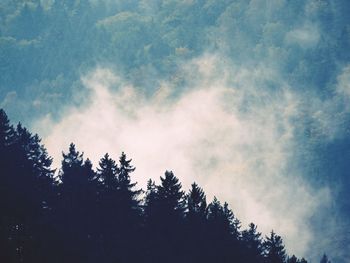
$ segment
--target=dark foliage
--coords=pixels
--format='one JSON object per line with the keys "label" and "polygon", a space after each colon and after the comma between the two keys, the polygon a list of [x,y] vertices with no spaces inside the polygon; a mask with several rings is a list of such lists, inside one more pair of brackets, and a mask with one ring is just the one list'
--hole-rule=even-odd
{"label": "dark foliage", "polygon": [[[13,263],[26,262],[100,262],[104,263],[115,262],[218,262],[273,263],[306,263],[305,259],[298,259],[294,255],[288,258],[281,237],[272,232],[264,240],[252,222],[246,230],[240,230],[240,223],[226,202],[222,205],[216,197],[207,205],[205,192],[196,183],[192,184],[188,194],[184,192],[178,178],[170,171],[166,171],[159,185],[149,179],[146,192],[136,188],[136,183],[131,182],[130,175],[135,169],[126,155],[122,153],[117,164],[108,154],[103,155],[95,172],[90,161],[71,144],[67,153],[63,153],[62,167],[55,178],[55,171],[50,168],[52,160],[48,155],[38,136],[33,135],[19,123],[15,129],[10,123],[4,111],[0,111],[0,262]],[[329,263],[328,257],[324,255],[320,263]]]}

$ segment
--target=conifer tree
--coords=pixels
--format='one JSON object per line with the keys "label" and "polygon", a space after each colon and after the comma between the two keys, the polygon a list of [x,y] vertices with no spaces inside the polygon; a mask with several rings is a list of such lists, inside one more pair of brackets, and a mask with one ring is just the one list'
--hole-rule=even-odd
{"label": "conifer tree", "polygon": [[192,219],[193,218],[202,218],[202,219],[206,217],[206,212],[207,208],[206,197],[204,191],[195,183],[193,183],[190,190],[188,195],[187,196],[187,217]]}
{"label": "conifer tree", "polygon": [[134,238],[139,227],[140,215],[141,215],[138,197],[142,190],[133,190],[137,183],[131,183],[130,175],[135,169],[131,164],[131,158],[129,161],[123,151],[119,159],[119,165],[106,154],[100,161],[97,170],[100,183],[99,209],[100,211],[101,230],[105,252],[108,256],[114,260],[121,261],[126,261],[128,257],[133,259],[136,254],[133,254],[129,251],[132,247],[132,243],[138,247]]}
{"label": "conifer tree", "polygon": [[212,241],[214,245],[206,248],[209,252],[208,258],[212,260],[216,258],[221,262],[229,262],[233,258],[238,258],[239,256],[237,254],[239,250],[237,237],[240,235],[239,230],[239,220],[236,221],[234,216],[232,212],[228,207],[226,202],[223,207],[219,201],[215,196],[213,200],[208,206],[208,220],[207,229],[208,235],[207,239]]}
{"label": "conifer tree", "polygon": [[161,185],[157,187],[158,198],[159,204],[161,208],[163,213],[169,217],[175,219],[175,218],[179,219],[183,216],[184,208],[185,210],[184,203],[184,192],[181,190],[182,186],[178,178],[176,178],[172,171],[166,171],[165,176],[160,178],[161,180]]}
{"label": "conifer tree", "polygon": [[62,165],[59,175],[61,182],[59,186],[59,197],[58,204],[55,210],[56,217],[57,233],[57,245],[63,251],[61,260],[65,261],[71,258],[76,261],[83,261],[88,262],[88,258],[92,258],[91,254],[93,250],[88,249],[94,246],[94,241],[92,237],[96,234],[94,230],[96,210],[96,202],[97,186],[95,173],[92,169],[92,164],[88,159],[84,162],[83,154],[76,150],[75,145],[71,142],[68,153],[62,153],[63,158]]}
{"label": "conifer tree", "polygon": [[209,204],[208,209],[208,220],[209,222],[218,232],[232,235],[234,237],[237,239],[239,238],[240,232],[239,234],[240,223],[238,219],[236,220],[233,213],[231,209],[229,209],[228,204],[225,202],[223,207],[216,197],[214,197],[213,201]]}
{"label": "conifer tree", "polygon": [[128,160],[125,153],[123,151],[119,159],[119,165],[117,168],[118,186],[118,190],[120,194],[121,201],[130,208],[135,211],[136,211],[140,208],[138,207],[139,203],[138,196],[141,194],[142,190],[136,190],[132,189],[136,186],[136,183],[131,183],[130,174],[135,171],[136,168],[131,165],[131,159]]}
{"label": "conifer tree", "polygon": [[1,211],[0,220],[0,243],[8,243],[3,246],[10,246],[5,250],[8,255],[12,254],[12,261],[38,260],[35,256],[37,250],[44,240],[45,231],[43,231],[49,209],[52,205],[53,189],[54,184],[53,175],[54,171],[50,168],[52,160],[48,155],[45,148],[41,144],[40,138],[36,135],[33,135],[19,123],[15,130],[10,124],[5,112],[0,109],[0,151],[1,155],[0,166],[0,207]]}
{"label": "conifer tree", "polygon": [[324,254],[321,259],[320,263],[331,263],[331,261],[329,260],[327,255],[325,254]]}
{"label": "conifer tree", "polygon": [[[5,147],[10,145],[13,140],[14,134],[14,130],[7,116],[7,115],[3,109],[0,109],[0,150],[4,150]],[[4,157],[4,155],[0,155],[3,157]]]}
{"label": "conifer tree", "polygon": [[15,132],[4,110],[0,108],[0,170],[0,215],[0,259],[10,262],[18,262],[21,258],[19,245],[16,238],[18,232],[15,225],[18,225],[18,217],[15,210],[16,201],[15,197],[17,193],[16,184],[16,175],[14,170],[13,170],[16,165],[14,161],[15,155],[14,147],[13,147]]}
{"label": "conifer tree", "polygon": [[61,180],[63,184],[61,185],[65,188],[76,187],[83,182],[88,180],[88,178],[84,176],[81,172],[82,172],[83,162],[83,154],[76,150],[75,146],[72,142],[69,147],[69,152],[67,153],[62,153],[63,158],[61,170],[59,175]]}
{"label": "conifer tree", "polygon": [[[146,194],[141,207],[139,197],[142,190],[135,189],[136,183],[132,183],[130,175],[136,170],[123,152],[117,163],[106,154],[101,159],[96,173],[90,160],[84,160],[83,155],[71,144],[67,153],[63,153],[62,165],[57,180],[51,167],[52,160],[42,144],[38,135],[33,135],[19,123],[15,128],[10,123],[4,111],[0,109],[0,262],[18,263],[45,262],[57,263],[62,262],[142,262],[149,263],[166,262],[170,263],[181,262],[203,263],[207,262],[268,263],[308,263],[305,259],[299,259],[295,256],[287,257],[281,237],[272,232],[263,242],[255,224],[251,223],[247,230],[240,232],[240,221],[236,218],[226,202],[222,206],[216,197],[207,207],[205,192],[196,183],[192,184],[189,193],[185,196],[180,182],[171,171],[166,171],[159,186],[152,180],[148,181]],[[325,254],[319,263],[331,263]]]}
{"label": "conifer tree", "polygon": [[193,183],[189,192],[186,196],[187,203],[186,214],[186,220],[187,226],[185,234],[185,246],[184,250],[188,257],[190,262],[205,262],[205,253],[202,252],[206,244],[206,231],[205,233],[207,208],[206,197],[204,191],[195,183]]}
{"label": "conifer tree", "polygon": [[281,236],[276,235],[274,231],[271,231],[270,236],[266,238],[265,242],[264,243],[265,255],[265,259],[267,263],[284,263],[287,257],[284,246],[282,240]]}
{"label": "conifer tree", "polygon": [[157,209],[157,197],[158,199],[157,187],[155,183],[155,182],[150,179],[147,182],[147,189],[145,194],[144,203],[144,214],[145,220],[147,224],[151,224],[153,218],[155,214],[157,214],[155,210]]}
{"label": "conifer tree", "polygon": [[106,153],[103,158],[99,161],[99,166],[97,169],[98,177],[100,181],[103,186],[103,192],[105,191],[114,190],[116,191],[118,187],[118,179],[117,174],[118,168],[114,160],[109,157],[108,153]]}
{"label": "conifer tree", "polygon": [[[155,186],[152,181],[149,181],[146,202],[147,222],[146,220],[147,233],[151,234],[154,238],[150,244],[145,248],[150,251],[148,260],[151,262],[160,262],[164,261],[171,262],[177,262],[182,260],[185,258],[179,253],[175,254],[171,251],[180,251],[183,246],[183,228],[181,224],[184,217],[184,192],[178,178],[170,171],[166,171],[164,177],[161,177],[161,185]],[[169,259],[169,255],[173,256]]]}
{"label": "conifer tree", "polygon": [[287,259],[287,263],[300,263],[300,262],[295,255],[291,255],[293,256]]}
{"label": "conifer tree", "polygon": [[242,234],[242,241],[246,252],[245,257],[246,262],[262,262],[263,250],[263,246],[262,242],[261,233],[257,232],[257,227],[254,223],[250,223],[248,229],[243,231]]}

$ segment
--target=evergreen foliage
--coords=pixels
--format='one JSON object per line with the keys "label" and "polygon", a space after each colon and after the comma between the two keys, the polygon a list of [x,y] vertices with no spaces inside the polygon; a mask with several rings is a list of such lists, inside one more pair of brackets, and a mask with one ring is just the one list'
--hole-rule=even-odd
{"label": "evergreen foliage", "polygon": [[[33,135],[19,123],[15,129],[10,123],[4,111],[0,110],[0,236],[0,262],[12,263],[43,262],[100,262],[104,263],[121,262],[211,262],[278,263],[308,263],[305,259],[299,259],[295,256],[288,257],[281,237],[273,232],[263,240],[255,224],[251,223],[247,229],[241,230],[241,225],[226,202],[222,205],[216,196],[208,206],[203,188],[194,183],[186,195],[179,180],[172,171],[166,171],[159,185],[149,179],[146,192],[136,188],[129,175],[136,170],[123,151],[117,164],[107,153],[102,157],[95,171],[91,162],[71,143],[67,153],[63,153],[62,165],[57,178],[51,166],[52,161],[37,135]],[[330,263],[328,257],[324,255],[320,263]]]}

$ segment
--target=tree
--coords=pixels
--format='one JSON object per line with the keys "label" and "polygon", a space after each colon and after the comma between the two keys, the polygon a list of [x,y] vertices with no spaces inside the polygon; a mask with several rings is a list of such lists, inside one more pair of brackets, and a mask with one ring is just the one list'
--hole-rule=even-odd
{"label": "tree", "polygon": [[327,255],[325,254],[324,254],[321,259],[320,263],[331,263],[331,261],[329,260]]}
{"label": "tree", "polygon": [[204,191],[195,183],[194,182],[191,186],[191,190],[190,190],[188,195],[187,196],[187,217],[191,219],[198,218],[202,219],[206,217],[206,212],[207,208],[206,197]]}
{"label": "tree", "polygon": [[108,153],[106,153],[103,158],[99,161],[99,166],[97,169],[98,176],[99,180],[103,186],[103,191],[113,190],[117,190],[118,186],[118,178],[117,176],[118,168],[114,160],[109,157]]}
{"label": "tree", "polygon": [[119,167],[117,167],[118,185],[118,189],[120,193],[120,197],[124,203],[126,205],[133,210],[138,210],[139,206],[138,208],[139,203],[138,196],[141,194],[142,190],[136,190],[132,189],[136,186],[136,183],[131,183],[130,177],[130,173],[134,172],[136,168],[134,167],[130,164],[132,160],[130,159],[128,160],[125,153],[123,151],[119,159]]}
{"label": "tree", "polygon": [[147,182],[147,187],[146,194],[144,200],[144,213],[145,221],[149,224],[151,224],[153,220],[152,221],[152,217],[156,214],[157,214],[155,210],[157,209],[157,197],[158,199],[157,187],[155,183],[155,182],[150,179]]}
{"label": "tree", "polygon": [[[7,116],[7,115],[3,109],[0,109],[0,150],[4,150],[5,147],[10,145],[13,140],[14,134],[14,130]],[[1,155],[2,157],[5,155]]]}
{"label": "tree", "polygon": [[235,219],[235,218],[231,209],[229,209],[228,204],[225,202],[223,207],[219,201],[215,196],[213,200],[208,206],[208,215],[207,232],[208,234],[207,239],[212,241],[214,245],[206,247],[209,252],[209,257],[212,261],[216,258],[221,262],[229,262],[233,258],[239,258],[238,251],[239,253],[239,241],[238,239],[240,235],[239,228],[239,221]]}
{"label": "tree", "polygon": [[239,232],[240,226],[240,221],[236,218],[235,217],[232,211],[228,206],[228,204],[229,203],[225,202],[223,208],[223,215],[224,225],[225,225],[227,229],[234,238],[235,240],[239,240],[240,238],[240,230]]}
{"label": "tree", "polygon": [[[130,175],[136,170],[123,152],[117,164],[107,153],[102,157],[95,173],[90,159],[84,160],[83,153],[78,152],[74,144],[70,144],[68,152],[64,154],[58,179],[54,176],[55,172],[51,167],[52,159],[47,153],[38,135],[33,135],[19,123],[15,128],[10,123],[4,111],[0,111],[0,261],[13,263],[26,262],[149,262],[186,262],[201,263],[205,262],[270,263],[308,263],[304,258],[300,260],[295,256],[287,257],[281,237],[272,232],[263,242],[255,224],[251,223],[246,230],[240,232],[240,223],[226,202],[222,205],[216,196],[207,207],[205,192],[196,183],[192,184],[188,194],[184,194],[180,181],[171,171],[166,171],[164,176],[160,178],[160,186],[151,180],[148,181],[146,194],[141,207],[139,197],[142,190],[135,189],[136,183],[131,182]],[[331,263],[327,256],[323,255],[320,263]]]}
{"label": "tree", "polygon": [[288,258],[287,263],[300,263],[300,262],[295,255],[292,255],[292,257]]}
{"label": "tree", "polygon": [[169,219],[179,220],[183,215],[183,213],[185,208],[184,203],[184,192],[181,190],[182,186],[178,179],[174,175],[172,171],[165,171],[165,177],[161,177],[161,185],[157,187],[158,199],[161,208],[164,215],[168,215]]}
{"label": "tree", "polygon": [[286,259],[286,254],[282,239],[280,236],[276,235],[274,231],[271,231],[270,237],[266,237],[266,239],[264,243],[265,254],[265,258],[267,263],[284,263]]}
{"label": "tree", "polygon": [[118,192],[119,188],[118,177],[118,168],[116,162],[106,153],[100,160],[97,169],[97,175],[99,183],[98,210],[98,225],[96,226],[100,235],[100,245],[96,249],[101,251],[101,256],[100,260],[105,261],[102,259],[106,258],[115,259],[117,253],[115,249],[116,237],[117,239],[120,226],[118,221],[120,216],[120,211],[118,205],[119,199]]}
{"label": "tree", "polygon": [[47,221],[47,215],[52,205],[54,181],[53,177],[54,171],[50,168],[52,161],[44,148],[38,135],[33,135],[19,123],[15,130],[10,124],[5,112],[0,110],[0,173],[0,207],[1,211],[0,220],[0,243],[4,247],[5,255],[0,254],[0,256],[10,262],[40,260],[35,256],[38,248],[44,245],[45,228]]}
{"label": "tree", "polygon": [[136,183],[131,183],[130,175],[135,169],[131,164],[131,158],[129,161],[123,151],[119,159],[119,165],[106,154],[100,161],[97,170],[97,176],[100,183],[99,208],[101,231],[103,248],[105,256],[116,261],[125,261],[129,258],[133,258],[137,255],[131,253],[132,243],[136,246],[137,239],[132,238],[136,235],[139,225],[141,212],[138,197],[142,190],[134,190]]}
{"label": "tree", "polygon": [[214,197],[213,201],[209,204],[208,209],[208,220],[211,225],[216,229],[217,233],[225,233],[225,235],[229,235],[237,239],[239,238],[239,232],[240,224],[239,220],[235,218],[233,213],[231,209],[229,209],[228,204],[225,202],[223,207],[216,197]]}
{"label": "tree", "polygon": [[0,245],[2,249],[0,251],[0,257],[5,261],[11,262],[12,258],[15,257],[15,249],[9,242],[9,238],[11,234],[13,225],[12,217],[11,219],[12,209],[11,196],[14,194],[10,185],[12,185],[11,180],[11,167],[10,162],[13,156],[11,156],[11,144],[13,143],[14,131],[4,110],[0,108],[0,170],[1,168],[0,177],[0,241]]}
{"label": "tree", "polygon": [[[147,194],[145,202],[146,230],[146,234],[150,235],[154,238],[146,245],[147,257],[147,262],[161,262],[159,261],[176,262],[183,261],[184,256],[179,253],[175,254],[171,251],[181,251],[184,242],[183,237],[183,233],[184,229],[181,224],[182,224],[184,217],[185,204],[184,199],[184,193],[181,189],[182,187],[180,182],[171,171],[166,171],[164,177],[161,177],[161,185],[156,185],[151,181],[148,182]],[[169,259],[169,255],[171,255],[171,259]]]}
{"label": "tree", "polygon": [[206,223],[207,206],[205,192],[195,183],[193,183],[189,192],[186,196],[186,217],[185,246],[184,250],[187,255],[190,262],[204,262],[205,258],[203,251],[205,245],[206,235],[205,231]]}
{"label": "tree", "polygon": [[97,238],[94,230],[97,223],[96,220],[97,210],[96,206],[97,202],[97,182],[95,173],[92,169],[92,165],[89,159],[84,161],[83,154],[76,150],[75,145],[71,142],[68,153],[62,153],[63,158],[62,165],[59,175],[61,182],[59,186],[59,196],[58,204],[55,210],[56,229],[57,237],[57,245],[62,251],[62,257],[57,260],[66,261],[70,259],[87,262],[93,259],[95,251],[89,248],[94,247],[94,242]]}
{"label": "tree", "polygon": [[69,147],[69,149],[68,153],[62,153],[63,158],[62,163],[62,165],[59,176],[62,183],[62,186],[66,188],[69,187],[75,187],[79,185],[81,183],[88,180],[88,178],[83,176],[83,174],[81,173],[83,165],[83,154],[76,150],[75,146],[72,142]]}
{"label": "tree", "polygon": [[250,223],[248,229],[243,231],[242,234],[242,241],[244,245],[246,253],[244,257],[246,262],[262,262],[263,248],[261,233],[257,232],[257,227],[254,223]]}

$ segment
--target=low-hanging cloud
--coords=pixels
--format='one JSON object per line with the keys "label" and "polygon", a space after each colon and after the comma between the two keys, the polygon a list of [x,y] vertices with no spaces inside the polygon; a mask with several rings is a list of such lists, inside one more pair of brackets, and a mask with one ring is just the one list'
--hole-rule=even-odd
{"label": "low-hanging cloud", "polygon": [[[266,234],[272,229],[282,235],[290,252],[302,256],[309,255],[308,246],[313,240],[313,235],[307,224],[309,218],[313,216],[316,210],[330,202],[329,189],[314,189],[303,180],[298,171],[288,168],[295,152],[293,120],[298,116],[300,98],[268,68],[259,66],[253,69],[224,65],[221,59],[214,55],[205,55],[184,65],[175,78],[186,80],[187,89],[177,91],[172,81],[162,83],[155,94],[148,96],[125,81],[116,73],[106,68],[98,68],[82,77],[82,82],[90,95],[82,105],[69,107],[64,110],[60,121],[56,122],[48,115],[36,124],[36,131],[45,131],[44,142],[49,151],[54,157],[55,166],[59,167],[62,150],[66,150],[70,142],[76,143],[77,147],[97,165],[100,158],[107,152],[117,160],[121,151],[125,151],[137,168],[133,179],[143,187],[149,178],[155,179],[162,175],[167,168],[173,170],[183,183],[185,190],[194,181],[200,184],[205,190],[210,199],[215,195],[222,201],[228,201],[238,218],[241,219],[244,227],[252,221],[258,224],[259,230]],[[265,82],[277,81],[281,89],[274,93],[260,88]]]}

